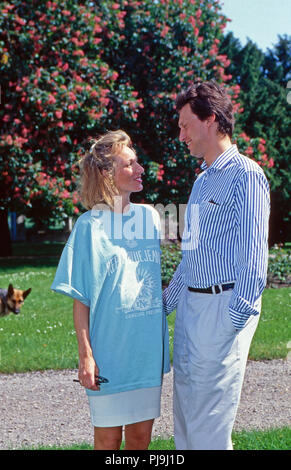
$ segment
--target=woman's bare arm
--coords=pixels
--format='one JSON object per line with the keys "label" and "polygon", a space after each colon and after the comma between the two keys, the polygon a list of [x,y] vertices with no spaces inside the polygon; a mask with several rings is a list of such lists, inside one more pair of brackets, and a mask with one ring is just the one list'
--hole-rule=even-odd
{"label": "woman's bare arm", "polygon": [[101,388],[95,385],[95,375],[99,375],[99,371],[94,359],[90,342],[89,331],[89,308],[74,298],[73,312],[74,324],[77,338],[79,354],[79,379],[81,384],[86,388],[93,390],[98,390]]}

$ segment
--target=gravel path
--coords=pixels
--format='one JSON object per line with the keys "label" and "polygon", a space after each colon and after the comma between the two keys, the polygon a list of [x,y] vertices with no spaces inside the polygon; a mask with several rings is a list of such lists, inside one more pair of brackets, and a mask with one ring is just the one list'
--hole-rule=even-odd
{"label": "gravel path", "polygon": [[[86,395],[81,386],[72,380],[78,375],[76,370],[65,370],[61,371],[50,371],[5,375],[0,373],[0,388],[1,392],[0,413],[1,417],[0,432],[0,449],[14,449],[42,445],[66,445],[83,442],[93,443],[93,433],[91,425]],[[291,360],[275,360],[271,361],[248,361],[240,404],[235,425],[235,430],[277,428],[291,425],[290,394]],[[168,436],[173,435],[172,407],[172,372],[165,376],[163,388],[162,403],[162,416],[155,421],[153,435]]]}

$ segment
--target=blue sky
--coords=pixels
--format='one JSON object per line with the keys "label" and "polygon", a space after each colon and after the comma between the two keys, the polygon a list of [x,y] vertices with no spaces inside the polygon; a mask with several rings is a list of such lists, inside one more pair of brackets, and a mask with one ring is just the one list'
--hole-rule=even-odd
{"label": "blue sky", "polygon": [[228,23],[225,32],[232,31],[235,37],[239,39],[242,45],[245,45],[247,38],[249,38],[256,43],[259,48],[265,51],[267,47],[271,48],[277,41],[278,34],[282,35],[285,34],[291,35],[291,0],[220,0],[222,11],[223,14],[233,21]]}

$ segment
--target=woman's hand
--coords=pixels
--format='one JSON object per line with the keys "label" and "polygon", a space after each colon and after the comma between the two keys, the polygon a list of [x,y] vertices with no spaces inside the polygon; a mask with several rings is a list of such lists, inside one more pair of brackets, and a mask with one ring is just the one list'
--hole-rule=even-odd
{"label": "woman's hand", "polygon": [[85,358],[80,358],[79,366],[79,370],[78,377],[81,385],[88,389],[98,391],[100,390],[100,386],[96,384],[96,376],[99,375],[99,371],[98,366],[97,366],[93,357],[87,357]]}

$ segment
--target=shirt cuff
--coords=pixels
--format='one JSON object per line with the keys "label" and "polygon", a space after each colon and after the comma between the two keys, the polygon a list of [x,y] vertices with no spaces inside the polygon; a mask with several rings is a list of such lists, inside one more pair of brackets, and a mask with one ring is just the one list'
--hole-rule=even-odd
{"label": "shirt cuff", "polygon": [[250,315],[242,312],[238,312],[230,308],[229,309],[229,314],[235,329],[238,330],[239,330],[243,329]]}
{"label": "shirt cuff", "polygon": [[261,306],[261,295],[255,300],[251,302],[240,296],[236,294],[234,289],[232,298],[229,305],[229,313],[235,328],[239,330],[244,327],[249,317],[252,315],[256,316],[256,315],[260,314]]}
{"label": "shirt cuff", "polygon": [[167,302],[167,289],[165,289],[162,294],[163,306],[163,310],[166,315],[169,315],[175,308],[175,306],[171,305]]}

